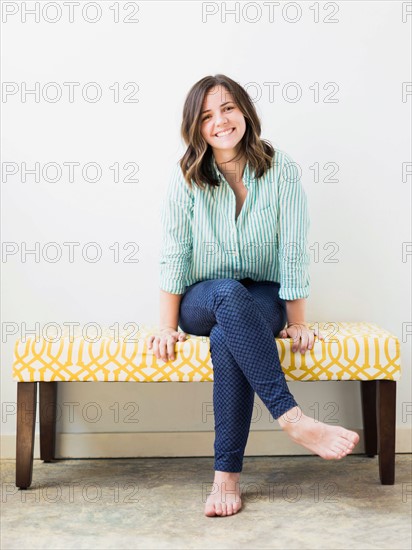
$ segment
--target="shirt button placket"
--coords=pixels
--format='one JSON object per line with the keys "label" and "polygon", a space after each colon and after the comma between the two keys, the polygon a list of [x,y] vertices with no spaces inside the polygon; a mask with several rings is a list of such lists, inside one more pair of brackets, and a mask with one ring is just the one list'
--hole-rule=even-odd
{"label": "shirt button placket", "polygon": [[237,238],[237,234],[236,225],[234,225],[232,233],[233,233],[234,239],[234,247],[235,251],[234,254],[235,264],[234,277],[239,279],[240,275],[240,267],[239,263],[240,261],[239,248],[239,244]]}

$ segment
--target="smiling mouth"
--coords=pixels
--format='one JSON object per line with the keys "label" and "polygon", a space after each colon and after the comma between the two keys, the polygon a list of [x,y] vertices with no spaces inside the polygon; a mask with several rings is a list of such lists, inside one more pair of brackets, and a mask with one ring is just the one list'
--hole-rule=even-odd
{"label": "smiling mouth", "polygon": [[234,132],[235,129],[233,128],[223,131],[219,132],[216,135],[215,133],[215,137],[226,137],[224,136],[229,135]]}

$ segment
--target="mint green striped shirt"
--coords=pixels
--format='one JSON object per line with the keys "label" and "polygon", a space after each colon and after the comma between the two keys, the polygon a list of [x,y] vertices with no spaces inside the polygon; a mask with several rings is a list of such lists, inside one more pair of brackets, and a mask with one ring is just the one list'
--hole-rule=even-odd
{"label": "mint green striped shirt", "polygon": [[226,278],[237,279],[250,278],[256,281],[271,281],[280,283],[279,297],[283,299],[292,300],[308,297],[310,288],[309,259],[307,240],[309,225],[307,198],[301,182],[298,168],[289,155],[276,148],[271,167],[261,178],[256,178],[252,167],[246,163],[242,180],[248,192],[239,215],[235,220],[236,197],[224,176],[218,169],[213,156],[213,167],[220,180],[219,188],[205,185],[204,191],[195,185],[190,189],[184,179],[179,163],[174,166],[161,209],[161,219],[163,234],[160,256],[160,289],[175,294],[184,294],[186,287],[203,280]]}

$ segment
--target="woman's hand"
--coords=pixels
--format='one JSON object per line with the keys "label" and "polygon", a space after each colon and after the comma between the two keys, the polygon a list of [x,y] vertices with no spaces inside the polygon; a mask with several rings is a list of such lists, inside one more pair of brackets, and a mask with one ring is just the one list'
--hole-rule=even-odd
{"label": "woman's hand", "polygon": [[165,362],[175,359],[175,345],[177,341],[184,341],[187,337],[186,333],[177,331],[172,328],[167,327],[162,329],[156,334],[150,336],[146,339],[148,347],[148,349],[152,349],[157,359],[161,358]]}
{"label": "woman's hand", "polygon": [[278,338],[288,338],[288,337],[293,339],[292,352],[296,352],[300,347],[300,351],[303,355],[308,349],[310,350],[313,348],[315,336],[316,334],[320,340],[324,340],[324,336],[316,329],[310,329],[304,324],[292,324],[289,325],[279,333]]}

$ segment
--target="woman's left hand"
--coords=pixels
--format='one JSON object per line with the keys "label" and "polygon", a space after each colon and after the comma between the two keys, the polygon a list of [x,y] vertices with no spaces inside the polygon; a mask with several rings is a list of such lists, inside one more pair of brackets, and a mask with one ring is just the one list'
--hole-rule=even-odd
{"label": "woman's left hand", "polygon": [[300,351],[303,355],[309,348],[310,351],[313,347],[316,334],[320,340],[324,340],[324,336],[316,329],[310,329],[304,324],[292,324],[284,329],[279,333],[278,338],[293,338],[292,352],[297,352],[300,347]]}

